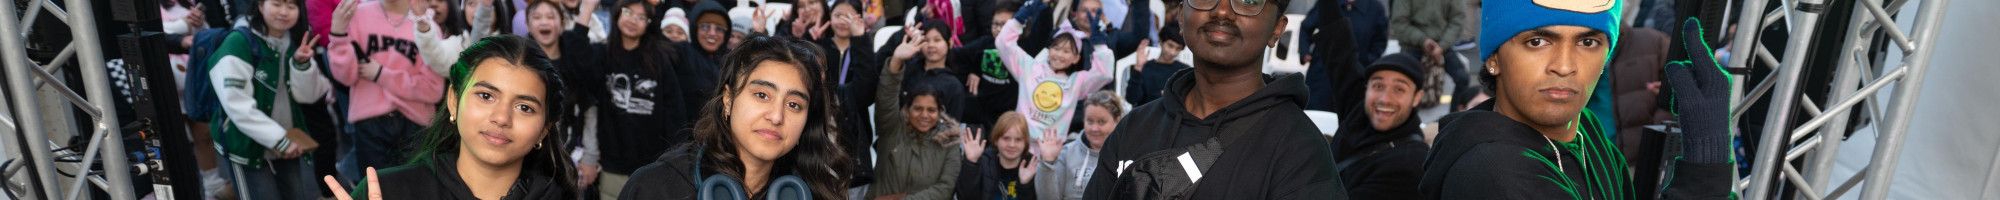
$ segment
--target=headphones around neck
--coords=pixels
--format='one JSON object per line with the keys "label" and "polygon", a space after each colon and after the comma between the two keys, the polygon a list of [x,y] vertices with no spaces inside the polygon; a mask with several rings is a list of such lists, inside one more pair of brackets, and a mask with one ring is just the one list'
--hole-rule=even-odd
{"label": "headphones around neck", "polygon": [[[749,199],[743,183],[735,178],[720,173],[695,180],[696,187],[696,199],[709,200],[745,200]],[[812,194],[809,186],[803,179],[793,175],[785,175],[772,180],[764,190],[765,194],[763,199],[774,200],[793,200],[812,199]],[[695,166],[691,171],[693,177],[700,177],[700,171],[702,167],[702,159],[698,157],[695,160]],[[701,155],[706,150],[697,150],[695,155]]]}

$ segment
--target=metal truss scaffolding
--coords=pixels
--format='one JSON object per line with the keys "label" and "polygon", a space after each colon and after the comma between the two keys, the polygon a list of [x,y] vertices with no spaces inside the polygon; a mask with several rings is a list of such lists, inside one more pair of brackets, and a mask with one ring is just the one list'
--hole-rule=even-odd
{"label": "metal truss scaffolding", "polygon": [[[1767,95],[1771,97],[1766,124],[1760,134],[1750,134],[1743,137],[1758,137],[1751,174],[1734,185],[1746,199],[1789,198],[1818,199],[1837,199],[1865,181],[1861,199],[1882,199],[1886,197],[1915,107],[1948,0],[1929,0],[1919,2],[1917,13],[1903,17],[1915,17],[1913,27],[1905,32],[1893,17],[1908,0],[1839,0],[1832,4],[1819,0],[1783,0],[1781,5],[1768,5],[1766,0],[1745,1],[1738,23],[1745,26],[1736,30],[1732,52],[1742,52],[1727,62],[1731,68],[1746,69],[1756,62],[1762,66],[1777,66],[1776,72],[1737,102],[1732,115],[1739,117],[1751,110],[1746,106]],[[1854,108],[1876,110],[1874,103],[1885,99],[1888,107],[1872,114],[1878,114],[1876,145],[1866,167],[1847,179],[1834,179],[1830,173]],[[1756,44],[1757,33],[1781,20],[1789,20],[1791,35],[1782,57],[1773,57],[1767,47]],[[1807,84],[1800,74],[1809,68],[1820,70],[1831,68],[1833,75],[1831,87],[1826,94],[1807,94],[1800,89]],[[1868,59],[1870,52],[1886,47],[1883,41],[1900,49],[1902,61],[1898,67],[1876,68],[1882,62]],[[1807,49],[1832,49],[1838,51],[1838,60],[1807,65]],[[1834,9],[1852,9],[1848,19],[1822,19],[1822,15]],[[1817,29],[1823,23],[1847,23],[1844,32],[1827,32]],[[1787,126],[1794,116],[1811,119],[1797,126]],[[1876,95],[1878,91],[1893,85],[1895,89],[1891,95]],[[1853,7],[1828,9],[1829,5],[1853,5]],[[1783,8],[1766,13],[1766,6],[1779,6]],[[1812,102],[1812,96],[1826,97],[1824,102]],[[1829,180],[1846,180],[1831,186]],[[1846,42],[1815,43],[1827,40]]]}
{"label": "metal truss scaffolding", "polygon": [[[17,131],[10,134],[0,134],[0,145],[22,154],[12,159],[9,169],[0,169],[0,174],[10,179],[0,181],[9,188],[26,187],[14,190],[14,199],[78,199],[87,196],[84,187],[96,187],[118,200],[134,199],[130,169],[118,128],[104,52],[100,43],[91,0],[66,0],[67,5],[57,6],[55,0],[26,0],[28,9],[25,15],[17,15],[16,0],[0,4],[0,34],[0,66],[5,66],[7,92],[5,100],[13,112],[0,117],[4,130]],[[35,18],[45,10],[67,25],[73,41],[47,65],[32,62],[26,53],[24,41]],[[47,123],[42,120],[69,122],[70,118],[44,117],[46,112],[60,112],[49,109],[67,109],[71,107],[81,110],[90,122],[86,149],[70,149],[79,153],[68,155],[52,155],[54,140],[47,138],[54,129],[46,124],[76,124],[72,123]],[[70,58],[76,59],[74,65],[81,74],[82,90],[68,88],[57,76]],[[58,177],[55,156],[81,156],[80,164],[73,167],[82,170],[71,177]],[[43,108],[37,101],[62,101],[71,105],[58,108]],[[56,96],[42,96],[36,92],[45,87],[51,87]],[[30,173],[24,174],[14,166],[29,168]],[[105,173],[90,173],[86,171],[101,171]],[[90,166],[103,166],[95,170]],[[16,177],[24,181],[17,184]]]}

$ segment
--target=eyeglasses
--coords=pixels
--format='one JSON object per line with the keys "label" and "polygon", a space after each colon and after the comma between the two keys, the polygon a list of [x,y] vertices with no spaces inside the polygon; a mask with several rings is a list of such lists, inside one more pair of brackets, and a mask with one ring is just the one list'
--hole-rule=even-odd
{"label": "eyeglasses", "polygon": [[721,33],[729,31],[727,26],[707,23],[697,24],[697,31]]}
{"label": "eyeglasses", "polygon": [[[1234,4],[1232,9],[1236,14],[1246,16],[1256,16],[1260,14],[1264,7],[1263,6],[1266,2],[1266,0],[1227,0]],[[1215,9],[1223,0],[1184,0],[1183,4],[1201,11],[1206,11]]]}
{"label": "eyeglasses", "polygon": [[643,20],[648,20],[646,11],[642,9],[636,9],[626,8],[624,9],[620,9],[621,12],[619,14],[623,15],[623,17],[631,18],[635,18]]}

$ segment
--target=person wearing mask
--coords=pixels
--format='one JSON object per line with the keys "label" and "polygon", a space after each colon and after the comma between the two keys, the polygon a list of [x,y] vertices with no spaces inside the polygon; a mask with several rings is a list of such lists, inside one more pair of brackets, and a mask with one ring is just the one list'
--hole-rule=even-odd
{"label": "person wearing mask", "polygon": [[1036,142],[1040,155],[1048,155],[1039,160],[1042,169],[1036,176],[1035,188],[1041,198],[1060,199],[1082,199],[1090,177],[1094,173],[1101,172],[1096,167],[1100,151],[1125,114],[1126,105],[1114,92],[1106,90],[1093,93],[1085,102],[1083,139],[1065,142],[1061,139],[1043,139]]}
{"label": "person wearing mask", "polygon": [[260,0],[249,10],[251,26],[230,32],[209,58],[202,58],[213,64],[206,72],[210,80],[192,80],[210,82],[221,105],[209,133],[223,159],[222,169],[235,177],[233,184],[236,197],[253,199],[316,198],[318,193],[312,187],[310,178],[315,168],[309,155],[320,146],[308,133],[327,130],[305,130],[306,118],[299,105],[316,101],[328,91],[311,58],[314,53],[310,44],[318,38],[301,38],[305,33],[300,19],[303,3],[297,0]]}
{"label": "person wearing mask", "polygon": [[1332,140],[1332,147],[1342,180],[1351,196],[1357,199],[1416,199],[1423,196],[1416,191],[1416,181],[1423,176],[1422,165],[1429,148],[1423,137],[1417,103],[1423,88],[1417,86],[1426,77],[1418,57],[1405,53],[1387,55],[1365,71],[1368,75],[1365,84],[1364,105],[1349,113],[1362,113],[1357,117],[1346,118]]}
{"label": "person wearing mask", "polygon": [[1162,97],[1154,102],[1137,107],[1123,119],[1100,151],[1097,169],[1106,171],[1093,173],[1084,199],[1150,199],[1173,198],[1210,199],[1265,199],[1310,198],[1347,199],[1334,166],[1329,145],[1303,110],[1306,89],[1302,75],[1265,75],[1260,72],[1266,61],[1259,52],[1276,45],[1287,22],[1282,12],[1291,1],[1244,1],[1190,0],[1168,9],[1179,20],[1181,35],[1202,35],[1188,40],[1187,44],[1194,58],[1193,69],[1180,72],[1170,79]]}
{"label": "person wearing mask", "polygon": [[390,166],[404,161],[399,152],[407,152],[408,142],[419,129],[430,126],[429,121],[444,93],[443,77],[426,65],[415,42],[416,10],[427,7],[422,0],[383,0],[370,2],[344,1],[334,13],[328,55],[331,71],[335,80],[349,88],[347,120],[350,124],[347,128],[352,148],[343,159],[342,173],[351,180],[359,179],[361,167]]}
{"label": "person wearing mask", "polygon": [[330,175],[322,179],[338,200],[350,200],[357,196],[373,199],[478,199],[540,200],[573,199],[575,194],[571,162],[561,146],[569,137],[555,130],[555,124],[563,123],[557,115],[567,111],[564,84],[555,67],[529,39],[512,35],[487,37],[473,44],[453,68],[449,99],[418,141],[418,149],[410,154],[410,162],[378,172],[372,167],[367,168],[367,181],[354,186],[351,193]]}
{"label": "person wearing mask", "polygon": [[743,48],[728,55],[724,64],[727,70],[721,95],[705,104],[700,120],[694,125],[695,141],[681,145],[635,173],[632,184],[628,184],[618,199],[811,199],[828,200],[845,198],[850,175],[842,173],[849,170],[851,161],[838,145],[833,110],[838,109],[834,101],[822,100],[834,98],[832,86],[825,79],[823,62],[818,48],[808,42],[786,38],[758,36],[747,39]]}

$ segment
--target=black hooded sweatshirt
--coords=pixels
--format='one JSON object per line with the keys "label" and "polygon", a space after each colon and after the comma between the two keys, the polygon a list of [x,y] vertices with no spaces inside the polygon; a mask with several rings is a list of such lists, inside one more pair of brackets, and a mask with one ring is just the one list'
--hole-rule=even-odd
{"label": "black hooded sweatshirt", "polygon": [[[1356,199],[1418,199],[1423,196],[1417,191],[1418,180],[1423,176],[1423,165],[1430,148],[1423,140],[1420,128],[1420,117],[1414,113],[1406,117],[1404,122],[1389,130],[1383,131],[1375,130],[1365,115],[1344,119],[1343,125],[1333,139],[1333,150],[1337,167],[1341,175],[1341,179],[1350,195]],[[1356,111],[1352,113],[1365,113],[1362,111]]]}
{"label": "black hooded sweatshirt", "polygon": [[[703,163],[698,161],[702,156],[699,151],[692,149],[698,145],[680,145],[661,155],[656,161],[646,165],[632,175],[620,193],[619,199],[632,199],[655,200],[669,199],[676,200],[686,200],[701,199],[696,180],[722,174],[709,168],[721,163],[709,162]],[[774,170],[768,175],[773,179],[796,174],[788,170]],[[747,195],[749,199],[767,199],[765,194]],[[775,191],[766,187],[765,192]],[[737,184],[742,184],[741,180],[735,180]]]}
{"label": "black hooded sweatshirt", "polygon": [[[959,159],[961,166],[954,188],[953,196],[957,199],[964,200],[1013,199],[1020,200],[1033,200],[1037,199],[1035,187],[1032,181],[1024,183],[1019,177],[1021,168],[1008,169],[1002,166],[996,145],[987,145],[988,151],[984,152],[979,162]],[[1030,165],[1039,165],[1040,161],[1028,160],[1024,157],[1021,162],[1036,163]],[[1024,152],[1022,156],[1029,156]]]}
{"label": "black hooded sweatshirt", "polygon": [[[1335,169],[1329,145],[1302,110],[1306,93],[1302,76],[1295,74],[1263,77],[1266,85],[1250,95],[1213,113],[1206,118],[1198,118],[1185,109],[1184,99],[1195,85],[1194,70],[1185,70],[1175,75],[1169,83],[1163,98],[1137,107],[1124,118],[1104,144],[1098,166],[1099,172],[1091,176],[1085,199],[1162,199],[1173,198],[1210,199],[1347,199]],[[1141,166],[1159,162],[1174,163],[1177,157],[1192,157],[1204,173],[1194,185],[1165,183],[1152,185],[1133,185],[1149,178],[1171,182],[1173,178],[1184,182],[1191,178],[1173,163],[1160,166]],[[1179,154],[1218,146],[1223,150],[1218,154]],[[1148,170],[1168,167],[1173,170]],[[1128,168],[1120,163],[1130,163]]]}
{"label": "black hooded sweatshirt", "polygon": [[[462,179],[454,165],[457,159],[456,155],[439,155],[427,163],[407,165],[381,170],[378,181],[391,187],[373,187],[380,189],[382,196],[388,199],[455,199],[472,200],[477,199]],[[570,199],[576,193],[556,182],[556,178],[532,173],[525,167],[502,200],[547,200]],[[366,194],[371,185],[361,184],[356,186],[352,194]]]}
{"label": "black hooded sweatshirt", "polygon": [[[1569,143],[1550,142],[1533,128],[1493,111],[1493,103],[1489,102],[1468,111],[1456,113],[1440,118],[1439,122],[1444,125],[1436,139],[1435,146],[1426,159],[1425,172],[1417,188],[1429,199],[1488,199],[1492,198],[1513,199],[1731,199],[1731,164],[1705,164],[1670,158],[1666,161],[1675,164],[1662,172],[1627,172],[1627,161],[1607,139],[1597,135],[1597,123],[1582,123],[1581,132]],[[1665,173],[1660,190],[1639,190],[1630,181],[1630,173]],[[1554,145],[1560,145],[1564,151],[1558,157]],[[1593,121],[1596,117],[1585,114],[1585,121]],[[1545,158],[1559,158],[1554,163]]]}
{"label": "black hooded sweatshirt", "polygon": [[[701,48],[700,43],[702,37],[697,29],[690,29],[688,42],[682,43],[680,52],[681,62],[675,66],[675,70],[681,75],[679,87],[684,88],[682,104],[695,108],[699,108],[715,94],[721,73],[719,67],[723,57],[730,50],[726,43],[727,39],[734,32],[724,31],[723,38],[724,44],[715,51],[708,51]],[[725,24],[734,23],[729,20],[726,7],[714,1],[701,1],[695,6],[689,19],[691,28],[700,26],[696,24],[702,15],[716,15],[721,16]],[[682,113],[686,119],[698,119],[697,112],[690,112]]]}
{"label": "black hooded sweatshirt", "polygon": [[[634,49],[624,49],[622,37],[611,37],[604,46],[602,66],[588,67],[596,72],[582,74],[598,80],[576,85],[592,85],[599,88],[587,91],[595,100],[598,111],[598,135],[600,143],[600,163],[606,172],[629,175],[634,170],[650,162],[669,147],[688,142],[691,135],[676,130],[685,129],[693,120],[682,113],[692,113],[695,108],[681,102],[687,89],[681,86],[682,80],[690,77],[676,72],[673,65],[679,58],[663,37],[653,30],[649,30]],[[619,25],[613,24],[613,31]]]}

